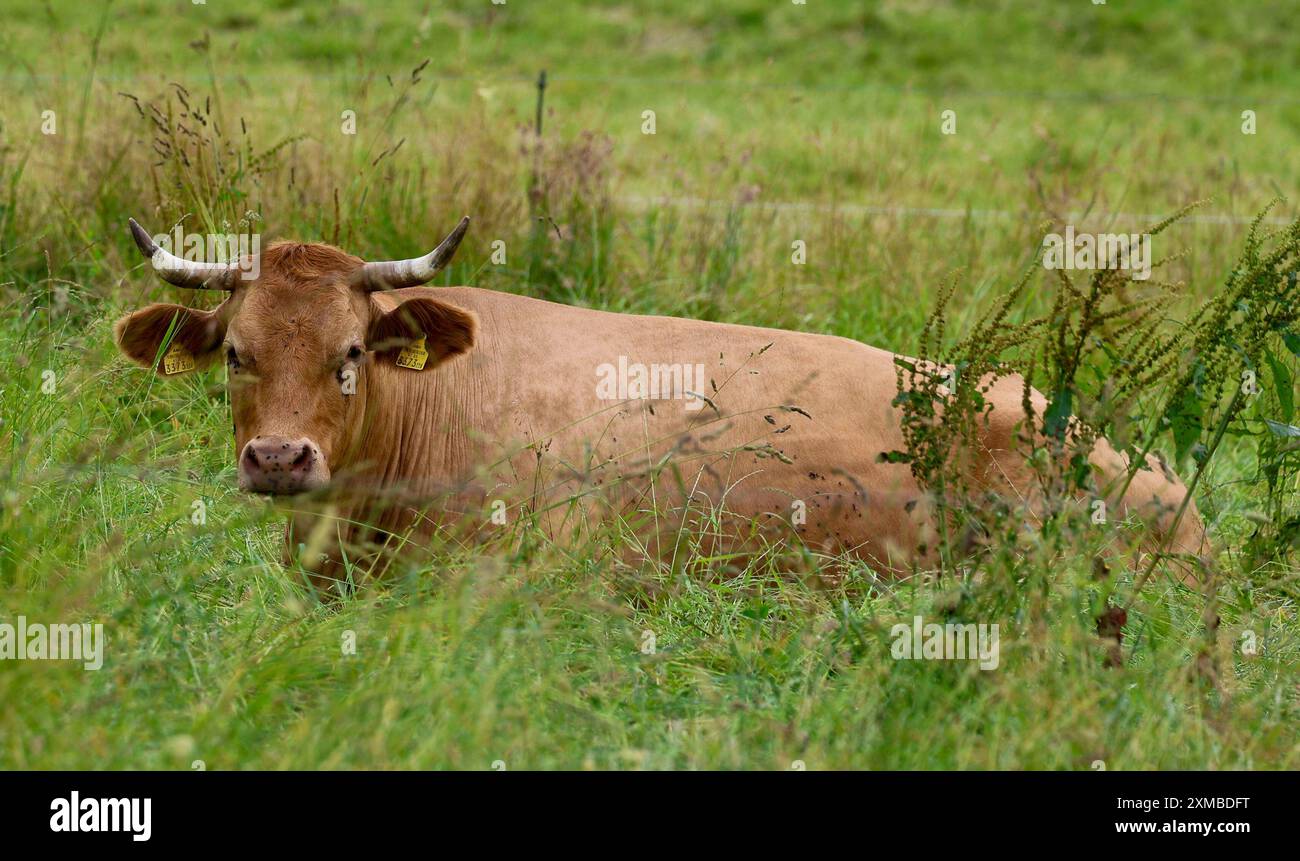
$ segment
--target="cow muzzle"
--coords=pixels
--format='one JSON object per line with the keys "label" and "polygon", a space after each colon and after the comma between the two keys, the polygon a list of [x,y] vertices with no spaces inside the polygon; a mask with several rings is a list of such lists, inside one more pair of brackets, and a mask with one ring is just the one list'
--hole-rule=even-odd
{"label": "cow muzzle", "polygon": [[291,439],[280,436],[258,436],[249,441],[240,454],[238,470],[240,489],[250,492],[277,495],[291,495],[321,488],[328,483],[330,474],[328,466],[318,446],[308,438]]}

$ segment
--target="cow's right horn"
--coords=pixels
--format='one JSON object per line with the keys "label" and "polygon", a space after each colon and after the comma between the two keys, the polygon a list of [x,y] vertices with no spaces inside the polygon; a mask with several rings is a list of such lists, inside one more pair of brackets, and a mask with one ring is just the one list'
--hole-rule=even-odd
{"label": "cow's right horn", "polygon": [[470,219],[465,215],[454,230],[431,252],[423,257],[392,261],[368,262],[358,269],[353,284],[366,292],[418,286],[428,282],[435,274],[449,263],[467,230]]}
{"label": "cow's right horn", "polygon": [[154,268],[162,279],[176,286],[195,288],[217,289],[227,291],[234,290],[235,277],[239,271],[236,263],[213,263],[188,261],[161,248],[152,238],[134,219],[130,217],[129,224],[134,239],[141,252],[150,259]]}

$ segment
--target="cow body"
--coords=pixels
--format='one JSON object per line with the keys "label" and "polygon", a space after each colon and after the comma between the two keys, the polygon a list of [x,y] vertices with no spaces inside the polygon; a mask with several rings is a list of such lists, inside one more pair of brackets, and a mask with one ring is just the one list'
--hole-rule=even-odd
{"label": "cow body", "polygon": [[[551,537],[564,539],[620,516],[637,538],[630,545],[655,559],[675,559],[702,533],[709,554],[742,554],[773,538],[792,538],[821,554],[851,554],[883,573],[897,573],[926,558],[934,543],[929,507],[908,466],[881,460],[882,453],[903,449],[894,354],[844,338],[675,318],[628,315],[571,307],[505,293],[461,287],[394,291],[376,298],[390,308],[416,295],[431,295],[477,316],[474,349],[425,373],[377,362],[364,366],[364,396],[346,423],[357,431],[333,469],[336,506],[323,515],[298,515],[291,544],[312,533],[325,536],[323,578],[341,576],[333,542],[352,547],[350,559],[366,558],[378,543],[417,549],[434,530],[487,535],[520,517],[532,516]],[[972,461],[975,482],[1023,498],[1033,484],[1014,439],[1023,415],[1021,382],[1007,377],[989,393],[994,406]],[[1167,521],[1186,491],[1162,472],[1142,470],[1123,507],[1147,508]],[[609,370],[641,367],[679,375],[699,390],[659,386],[654,398],[606,385]],[[1103,476],[1114,476],[1125,465],[1103,441],[1093,456]],[[1184,550],[1200,542],[1194,509],[1183,532]]]}

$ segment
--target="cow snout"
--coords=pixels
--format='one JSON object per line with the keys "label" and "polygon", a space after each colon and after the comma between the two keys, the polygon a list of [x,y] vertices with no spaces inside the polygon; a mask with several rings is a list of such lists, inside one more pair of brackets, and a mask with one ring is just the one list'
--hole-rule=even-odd
{"label": "cow snout", "polygon": [[329,471],[319,448],[308,438],[290,439],[278,436],[258,436],[248,442],[239,457],[239,488],[250,492],[283,495],[296,494],[321,487],[328,482]]}

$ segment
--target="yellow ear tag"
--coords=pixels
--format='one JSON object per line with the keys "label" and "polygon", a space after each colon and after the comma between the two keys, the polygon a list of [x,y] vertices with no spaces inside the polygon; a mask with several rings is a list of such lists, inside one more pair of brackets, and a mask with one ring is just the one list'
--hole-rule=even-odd
{"label": "yellow ear tag", "polygon": [[396,361],[398,366],[415,370],[422,370],[427,362],[428,354],[425,345],[425,338],[421,336],[419,340],[402,349]]}
{"label": "yellow ear tag", "polygon": [[163,371],[165,375],[173,375],[192,370],[196,367],[193,355],[180,343],[173,343],[163,358]]}

